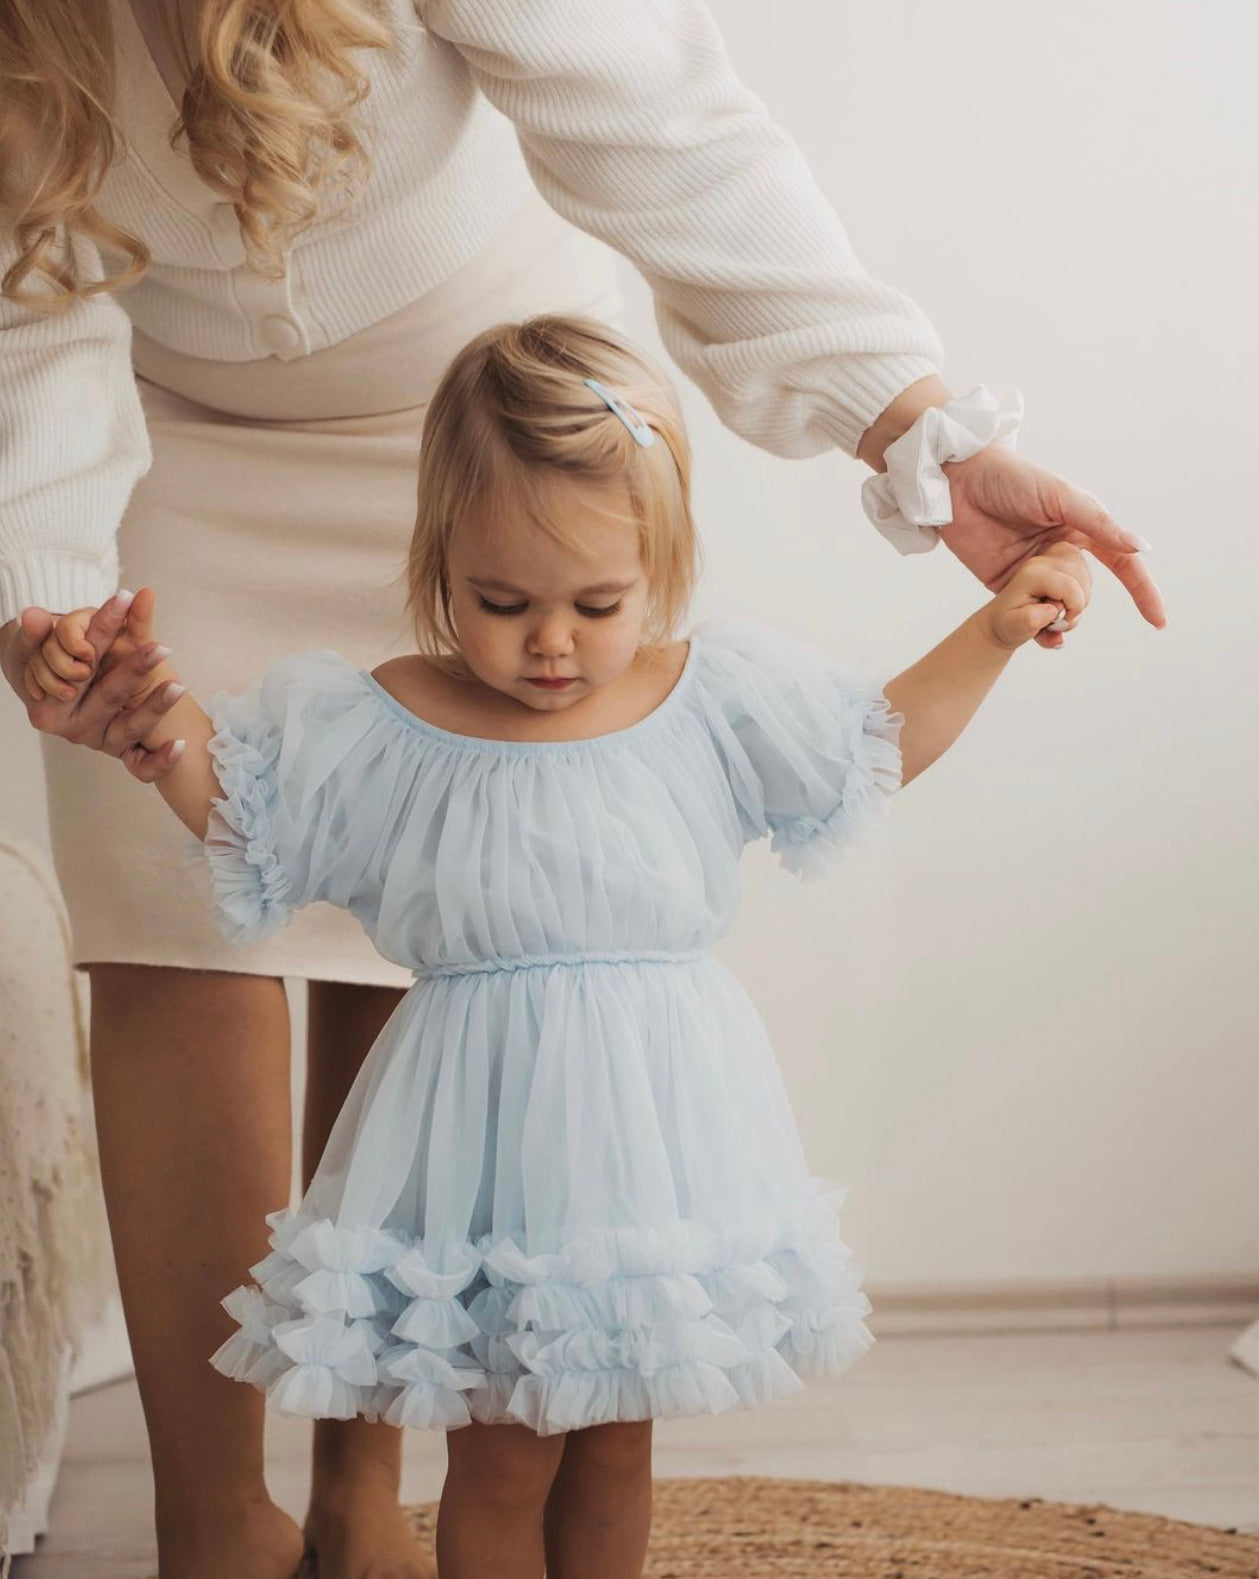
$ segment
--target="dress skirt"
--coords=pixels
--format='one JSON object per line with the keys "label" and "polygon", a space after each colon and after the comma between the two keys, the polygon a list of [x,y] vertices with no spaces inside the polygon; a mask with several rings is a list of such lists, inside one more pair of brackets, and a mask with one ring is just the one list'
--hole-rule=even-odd
{"label": "dress skirt", "polygon": [[[563,220],[534,192],[492,242],[453,276],[409,306],[333,347],[292,361],[219,362],[186,356],[134,331],[133,359],[153,449],[152,469],[139,481],[119,529],[120,585],[157,589],[155,628],[182,680],[204,706],[215,690],[242,691],[269,663],[285,654],[327,645],[363,669],[413,649],[404,613],[404,563],[414,523],[417,455],[425,409],[448,362],[469,339],[493,323],[546,311],[575,312],[624,327],[615,253]],[[350,913],[320,902],[296,914],[284,932],[246,946],[227,942],[212,921],[208,873],[189,873],[186,832],[152,787],[140,785],[113,759],[43,734],[42,741],[53,857],[72,925],[74,962],[138,963],[407,987],[411,972],[380,957]]]}

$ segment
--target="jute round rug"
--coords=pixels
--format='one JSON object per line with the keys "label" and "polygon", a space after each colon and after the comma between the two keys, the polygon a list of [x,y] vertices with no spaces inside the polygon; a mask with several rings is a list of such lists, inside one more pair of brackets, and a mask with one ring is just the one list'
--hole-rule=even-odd
{"label": "jute round rug", "polygon": [[[752,1477],[656,1480],[651,1544],[643,1579],[899,1579],[1202,1579],[1259,1579],[1259,1537],[1201,1526],[1157,1516],[1039,1499],[988,1499],[913,1488]],[[432,1553],[438,1504],[430,1502],[410,1510],[424,1545]]]}

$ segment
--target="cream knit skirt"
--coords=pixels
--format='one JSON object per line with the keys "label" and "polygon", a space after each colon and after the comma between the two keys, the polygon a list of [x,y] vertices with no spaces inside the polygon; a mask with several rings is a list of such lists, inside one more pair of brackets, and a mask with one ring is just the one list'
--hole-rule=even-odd
{"label": "cream knit skirt", "polygon": [[[119,534],[121,586],[157,590],[156,628],[183,680],[203,705],[215,690],[241,691],[268,663],[287,653],[328,646],[364,669],[409,649],[400,579],[415,515],[416,459],[425,407],[450,359],[469,338],[495,322],[545,311],[574,311],[623,326],[615,253],[562,220],[533,193],[493,241],[450,279],[406,308],[329,349],[293,361],[214,362],[172,351],[135,331],[133,356],[153,448],[153,465],[133,493]],[[352,916],[322,902],[296,913],[284,934],[248,948],[226,943],[209,919],[207,876],[188,866],[188,834],[152,787],[140,785],[113,759],[41,734],[55,865],[72,923],[74,961],[143,963],[406,987],[411,972],[378,956]]]}

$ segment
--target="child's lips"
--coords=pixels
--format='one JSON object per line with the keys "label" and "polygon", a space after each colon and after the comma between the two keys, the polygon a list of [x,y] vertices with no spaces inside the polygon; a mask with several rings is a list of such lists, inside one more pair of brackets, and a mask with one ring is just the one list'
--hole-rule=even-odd
{"label": "child's lips", "polygon": [[576,677],[526,677],[530,683],[548,689],[561,689],[573,683]]}

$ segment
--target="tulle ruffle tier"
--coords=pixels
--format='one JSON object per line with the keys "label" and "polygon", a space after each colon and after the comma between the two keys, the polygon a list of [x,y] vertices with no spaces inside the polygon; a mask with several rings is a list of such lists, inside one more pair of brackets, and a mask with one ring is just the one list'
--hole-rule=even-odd
{"label": "tulle ruffle tier", "polygon": [[764,1212],[721,1226],[683,1219],[655,1228],[621,1227],[577,1233],[555,1250],[531,1254],[511,1235],[427,1246],[389,1229],[345,1226],[288,1209],[269,1214],[271,1252],[250,1271],[254,1281],[233,1291],[222,1302],[239,1327],[210,1359],[217,1371],[260,1388],[278,1412],[320,1418],[364,1418],[424,1429],[452,1429],[471,1423],[522,1423],[542,1435],[609,1422],[717,1413],[767,1404],[801,1390],[806,1381],[841,1374],[874,1342],[863,1320],[870,1308],[853,1255],[838,1234],[839,1213],[846,1191],[828,1180],[814,1179],[815,1194],[787,1219]]}

